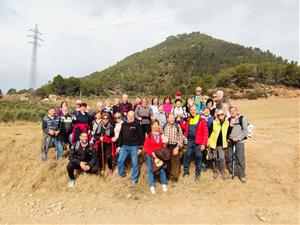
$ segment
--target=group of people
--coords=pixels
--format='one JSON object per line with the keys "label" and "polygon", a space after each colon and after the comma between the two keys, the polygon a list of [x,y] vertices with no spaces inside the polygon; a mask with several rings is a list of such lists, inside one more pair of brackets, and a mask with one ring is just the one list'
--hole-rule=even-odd
{"label": "group of people", "polygon": [[213,178],[216,179],[220,176],[225,181],[228,177],[226,169],[234,176],[238,176],[242,183],[246,183],[245,166],[244,141],[247,137],[248,130],[246,118],[238,113],[238,109],[224,100],[224,92],[220,89],[211,97],[202,95],[202,87],[197,87],[194,95],[187,97],[184,102],[181,92],[176,92],[174,100],[169,97],[164,97],[162,103],[158,97],[153,97],[150,103],[146,97],[136,97],[134,104],[129,103],[127,94],[122,94],[122,100],[116,99],[114,105],[107,101],[105,103],[97,102],[95,112],[91,113],[90,108],[86,103],[76,100],[76,105],[73,112],[69,113],[68,103],[64,100],[59,108],[50,108],[47,115],[42,120],[43,135],[42,154],[42,161],[46,160],[49,147],[54,146],[56,150],[56,160],[62,159],[65,149],[69,149],[69,161],[67,168],[70,189],[74,187],[75,181],[74,171],[79,170],[85,173],[99,173],[103,175],[107,167],[108,176],[113,175],[115,161],[119,177],[126,177],[125,161],[130,154],[132,171],[131,176],[131,184],[136,185],[138,181],[140,156],[146,161],[148,170],[148,181],[151,193],[155,194],[155,175],[159,176],[163,192],[167,191],[167,183],[175,186],[179,179],[181,164],[183,164],[183,177],[190,176],[190,162],[193,155],[195,159],[195,171],[194,176],[195,182],[200,183],[201,171],[205,171],[212,164]]}

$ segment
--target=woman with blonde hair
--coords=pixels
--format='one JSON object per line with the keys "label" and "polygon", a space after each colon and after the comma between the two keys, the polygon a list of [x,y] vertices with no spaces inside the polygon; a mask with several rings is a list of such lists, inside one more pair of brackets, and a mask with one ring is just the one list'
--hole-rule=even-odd
{"label": "woman with blonde hair", "polygon": [[227,134],[229,126],[229,122],[225,117],[225,113],[222,109],[218,109],[216,116],[216,119],[215,119],[210,127],[209,147],[213,150],[212,151],[214,158],[212,162],[213,163],[213,167],[214,173],[213,177],[215,180],[218,176],[218,163],[219,163],[221,167],[221,172],[222,178],[224,181],[227,177],[225,173],[225,150],[228,147]]}

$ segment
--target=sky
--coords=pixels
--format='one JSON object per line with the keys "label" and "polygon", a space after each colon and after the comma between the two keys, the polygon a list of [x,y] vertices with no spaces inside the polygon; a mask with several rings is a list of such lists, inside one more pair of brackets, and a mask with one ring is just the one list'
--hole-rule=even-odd
{"label": "sky", "polygon": [[248,46],[257,47],[263,50],[269,50],[275,54],[289,60],[299,61],[299,4],[297,0],[88,0],[0,0],[0,88],[5,93],[9,88],[22,89],[28,89],[32,48],[31,39],[28,35],[36,23],[43,39],[37,53],[37,88],[45,84],[59,73],[64,77],[74,76],[79,77],[84,76],[96,71],[100,71],[114,64],[132,54],[153,46],[165,40],[168,36],[184,33],[201,32],[223,40]]}

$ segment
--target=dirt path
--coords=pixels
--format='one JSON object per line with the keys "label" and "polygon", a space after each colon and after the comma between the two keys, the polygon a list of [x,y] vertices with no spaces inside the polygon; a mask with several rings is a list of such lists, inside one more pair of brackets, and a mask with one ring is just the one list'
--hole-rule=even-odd
{"label": "dirt path", "polygon": [[249,223],[270,223],[299,224],[299,179],[299,119],[299,98],[277,99],[246,101],[233,101],[239,108],[241,113],[247,116],[248,120],[256,126],[255,137],[246,143],[246,152],[247,184],[241,184],[238,179],[224,181],[212,179],[212,170],[202,173],[200,184],[195,184],[192,176],[186,179],[181,179],[178,185],[174,188],[169,187],[168,193],[162,193],[160,186],[157,181],[157,193],[154,197],[149,192],[147,182],[146,165],[142,166],[140,179],[137,187],[130,187],[128,178],[122,180],[115,175],[110,178],[89,175],[80,175],[76,181],[75,190],[69,190],[66,169],[67,159],[58,162],[54,160],[54,151],[50,151],[50,157],[46,163],[40,164],[40,148],[41,136],[40,125],[32,123],[0,124],[0,223],[150,223]]}

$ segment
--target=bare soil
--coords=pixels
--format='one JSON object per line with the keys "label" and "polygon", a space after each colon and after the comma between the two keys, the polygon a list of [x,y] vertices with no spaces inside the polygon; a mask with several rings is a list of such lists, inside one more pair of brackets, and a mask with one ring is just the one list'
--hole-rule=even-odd
{"label": "bare soil", "polygon": [[[40,158],[42,132],[40,124],[23,122],[0,124],[0,223],[106,223],[114,224],[119,223],[167,223],[171,224],[184,223],[267,224],[273,223],[288,224],[299,224],[299,158],[299,119],[299,98],[279,98],[254,100],[250,101],[242,100],[231,102],[239,107],[239,111],[256,127],[254,138],[246,142],[246,167],[247,183],[243,184],[236,178],[224,181],[220,179],[214,180],[211,169],[202,173],[200,184],[194,183],[193,176],[185,179],[181,177],[179,182],[175,188],[169,188],[167,193],[163,193],[158,181],[156,185],[157,193],[154,197],[150,192],[147,183],[147,175],[146,164],[142,164],[139,182],[136,187],[130,187],[130,171],[125,179],[120,179],[115,171],[113,177],[78,174],[75,187],[72,191],[68,187],[68,177],[66,171],[67,157],[60,161],[55,161],[55,150],[50,150],[48,159],[45,163],[41,163]],[[191,175],[195,174],[191,165]]]}

